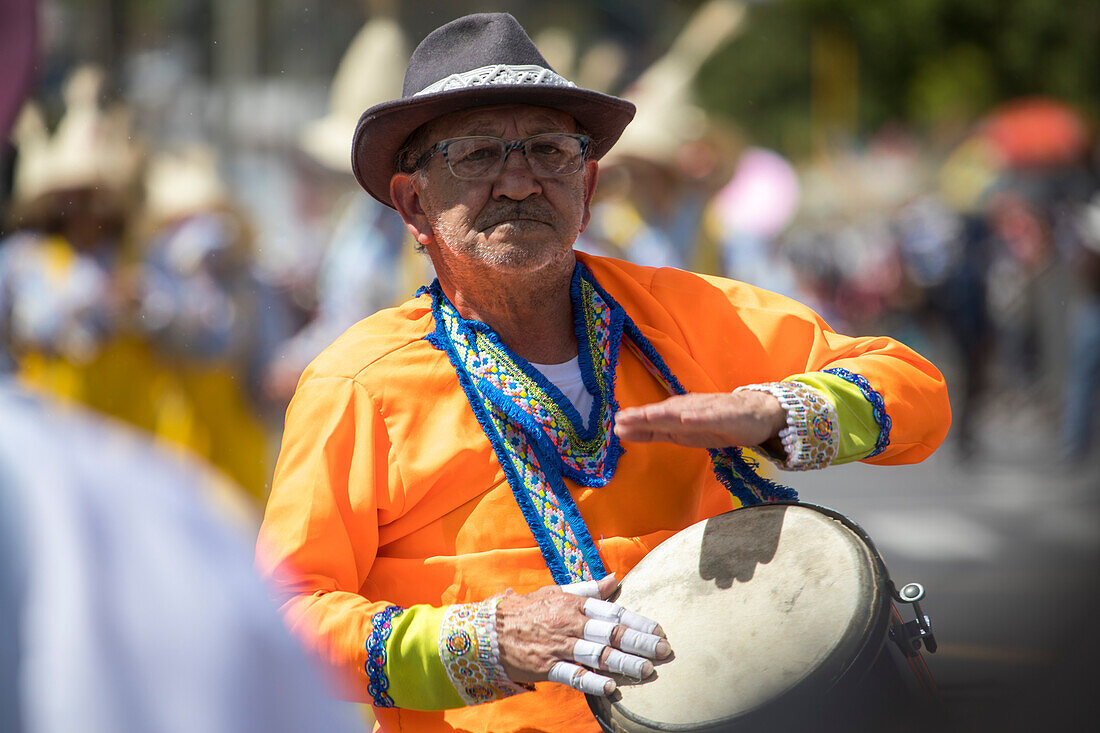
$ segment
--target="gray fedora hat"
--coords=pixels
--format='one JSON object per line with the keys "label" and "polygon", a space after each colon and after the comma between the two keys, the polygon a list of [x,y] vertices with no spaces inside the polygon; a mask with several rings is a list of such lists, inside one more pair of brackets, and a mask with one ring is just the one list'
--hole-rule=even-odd
{"label": "gray fedora hat", "polygon": [[390,179],[396,171],[396,155],[406,140],[418,127],[442,115],[473,107],[506,104],[529,104],[557,109],[571,115],[591,138],[590,153],[597,160],[612,147],[635,114],[635,105],[625,100],[576,86],[553,71],[515,18],[505,13],[466,15],[435,30],[422,41],[411,56],[404,79],[402,98],[370,107],[360,117],[352,142],[352,169],[359,184],[377,200],[392,207],[389,192]]}

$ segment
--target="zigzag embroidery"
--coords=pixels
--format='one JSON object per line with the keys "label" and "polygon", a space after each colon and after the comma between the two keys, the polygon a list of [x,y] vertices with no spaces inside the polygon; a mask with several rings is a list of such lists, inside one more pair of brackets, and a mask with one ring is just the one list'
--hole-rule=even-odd
{"label": "zigzag embroidery", "polygon": [[[442,292],[437,280],[430,288],[437,327],[427,339],[449,356],[474,412],[490,442],[555,581],[561,584],[602,577],[605,573],[598,551],[563,481],[563,475],[583,486],[599,487],[611,480],[622,451],[612,426],[618,406],[614,397],[614,377],[621,338],[625,330],[627,342],[653,375],[671,394],[683,394],[685,390],[623,310],[597,286],[586,268],[577,263],[571,288],[582,375],[595,403],[587,430],[572,404],[532,366],[511,352],[485,323],[464,320]],[[758,476],[753,462],[743,457],[737,447],[710,452],[717,479],[745,504],[796,498],[794,492]]]}

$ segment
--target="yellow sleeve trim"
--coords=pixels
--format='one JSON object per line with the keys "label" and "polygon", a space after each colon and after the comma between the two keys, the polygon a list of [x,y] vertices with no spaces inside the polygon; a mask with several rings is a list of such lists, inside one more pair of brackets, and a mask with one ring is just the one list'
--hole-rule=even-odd
{"label": "yellow sleeve trim", "polygon": [[[530,689],[509,681],[500,664],[496,636],[496,608],[500,598],[493,598],[480,603],[458,604],[439,608],[426,605],[415,605],[391,616],[385,646],[383,679],[389,682],[381,705],[417,710],[439,710],[462,707],[504,698]],[[373,695],[379,705],[379,695]]]}
{"label": "yellow sleeve trim", "polygon": [[875,420],[873,406],[858,386],[839,376],[823,372],[813,372],[791,376],[789,380],[800,382],[816,389],[833,403],[837,417],[838,452],[832,463],[837,464],[856,461],[868,457],[875,449],[880,433],[880,425]]}
{"label": "yellow sleeve trim", "polygon": [[386,645],[386,673],[389,679],[388,693],[395,707],[419,710],[438,710],[461,707],[466,704],[456,692],[449,679],[438,652],[438,640],[443,618],[448,609],[415,604],[391,620],[392,626]]}

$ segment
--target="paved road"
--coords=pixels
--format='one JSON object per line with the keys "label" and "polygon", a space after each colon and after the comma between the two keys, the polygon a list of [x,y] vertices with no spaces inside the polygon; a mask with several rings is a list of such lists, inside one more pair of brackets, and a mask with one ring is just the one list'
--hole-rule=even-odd
{"label": "paved road", "polygon": [[799,490],[803,500],[835,508],[861,524],[874,540],[898,584],[918,579],[928,589],[924,608],[931,616],[941,651],[927,659],[942,690],[958,730],[1092,730],[1100,713],[1100,624],[1096,622],[1097,577],[1100,566],[1100,460],[1071,470],[1059,465],[1048,406],[1008,399],[986,410],[979,457],[962,464],[949,443],[931,459],[917,466],[887,468],[857,465],[782,477]]}

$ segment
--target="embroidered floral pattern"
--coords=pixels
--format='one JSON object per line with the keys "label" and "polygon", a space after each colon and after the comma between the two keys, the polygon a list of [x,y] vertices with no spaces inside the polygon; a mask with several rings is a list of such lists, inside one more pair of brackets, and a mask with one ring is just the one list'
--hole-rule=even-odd
{"label": "embroidered floral pattern", "polygon": [[884,400],[881,394],[872,388],[867,379],[861,375],[853,373],[843,368],[826,369],[825,372],[838,376],[856,385],[871,405],[874,418],[880,429],[875,448],[865,457],[869,458],[882,453],[889,444],[889,435],[892,425],[892,420],[886,411]]}
{"label": "embroidered floral pattern", "polygon": [[832,404],[817,390],[795,381],[785,381],[741,386],[736,391],[748,390],[766,392],[776,397],[786,412],[788,426],[779,432],[787,457],[785,461],[775,462],[786,469],[803,470],[822,468],[831,464],[839,451],[839,437],[836,432],[837,416]]}
{"label": "embroidered floral pattern", "polygon": [[439,635],[439,654],[452,685],[467,705],[474,705],[514,695],[527,689],[510,681],[500,664],[496,633],[496,609],[500,599],[493,598],[481,603],[451,605],[444,616]]}
{"label": "embroidered floral pattern", "polygon": [[392,619],[403,612],[404,608],[397,606],[389,606],[372,617],[372,632],[366,643],[368,657],[364,667],[369,679],[368,691],[376,707],[394,707],[394,700],[388,695],[389,681],[385,673],[385,667],[387,659],[386,643],[392,631]]}

